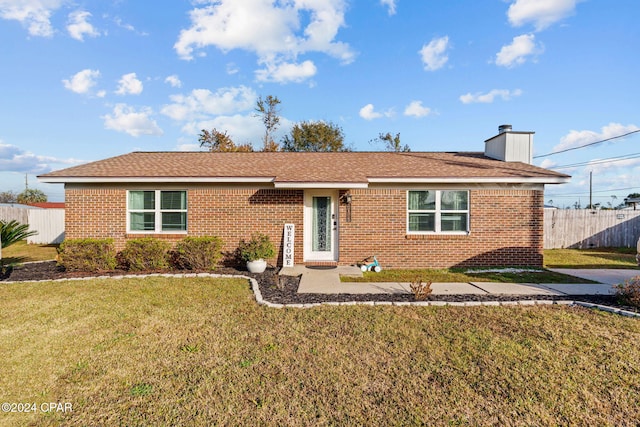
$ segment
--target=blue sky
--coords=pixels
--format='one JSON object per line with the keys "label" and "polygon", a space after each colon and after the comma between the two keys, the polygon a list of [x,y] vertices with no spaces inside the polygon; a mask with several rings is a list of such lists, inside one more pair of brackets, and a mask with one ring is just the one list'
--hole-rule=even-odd
{"label": "blue sky", "polygon": [[[381,149],[369,142],[381,132],[401,133],[401,141],[415,151],[483,151],[484,140],[495,135],[500,124],[513,124],[513,130],[536,131],[534,142],[536,156],[640,130],[638,80],[640,40],[638,0],[485,0],[481,1],[337,0],[206,0],[158,2],[132,1],[0,0],[0,191],[23,191],[26,173],[30,187],[42,188],[53,202],[64,200],[63,186],[37,183],[36,174],[138,150],[198,150],[197,138],[201,128],[226,130],[237,143],[251,142],[259,148],[263,127],[252,111],[258,96],[276,95],[281,101],[282,124],[277,141],[296,121],[328,120],[343,128],[346,141],[355,151]],[[593,172],[594,202],[619,204],[628,193],[640,191],[640,131],[623,138],[535,160],[538,165],[553,168],[575,164],[582,165],[558,170],[573,175],[571,184],[548,187],[544,199],[558,206],[588,203],[589,172]],[[631,155],[626,160],[613,162],[606,159]]]}

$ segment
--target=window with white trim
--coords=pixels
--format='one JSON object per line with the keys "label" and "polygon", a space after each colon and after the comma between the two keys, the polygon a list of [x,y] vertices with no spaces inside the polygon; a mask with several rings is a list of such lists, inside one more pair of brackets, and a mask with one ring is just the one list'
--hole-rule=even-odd
{"label": "window with white trim", "polygon": [[409,190],[407,194],[407,232],[413,234],[422,234],[437,233],[466,234],[469,230],[469,192],[465,190]]}
{"label": "window with white trim", "polygon": [[128,231],[138,233],[187,232],[187,192],[183,190],[137,190],[128,192]]}

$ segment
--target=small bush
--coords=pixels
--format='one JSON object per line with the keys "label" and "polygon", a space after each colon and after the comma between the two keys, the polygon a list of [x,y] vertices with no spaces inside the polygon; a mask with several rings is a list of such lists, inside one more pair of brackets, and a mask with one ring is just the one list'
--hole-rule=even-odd
{"label": "small bush", "polygon": [[424,283],[421,277],[416,277],[416,279],[410,283],[410,287],[414,295],[416,301],[424,301],[432,292],[431,286],[433,281],[429,281],[426,283]]}
{"label": "small bush", "polygon": [[181,269],[200,270],[212,270],[216,268],[222,256],[221,250],[224,242],[218,237],[214,236],[204,236],[202,237],[185,237],[182,241],[178,242],[173,252],[173,261],[177,267]]}
{"label": "small bush", "polygon": [[249,241],[242,240],[239,245],[238,249],[241,259],[245,261],[254,261],[262,259],[268,259],[275,256],[275,248],[268,235],[258,233],[254,233]]}
{"label": "small bush", "polygon": [[94,272],[112,270],[116,268],[116,253],[113,241],[112,239],[97,239],[87,238],[85,239],[68,239],[63,242],[58,249],[59,254],[58,263],[68,271],[89,271]]}
{"label": "small bush", "polygon": [[119,263],[126,269],[134,271],[155,270],[168,269],[168,254],[170,247],[170,243],[154,238],[149,237],[145,238],[132,239],[126,242],[125,249],[119,253]]}
{"label": "small bush", "polygon": [[636,307],[640,307],[640,276],[636,276],[624,282],[623,284],[616,285],[616,295],[618,299],[622,304],[626,304],[631,305]]}

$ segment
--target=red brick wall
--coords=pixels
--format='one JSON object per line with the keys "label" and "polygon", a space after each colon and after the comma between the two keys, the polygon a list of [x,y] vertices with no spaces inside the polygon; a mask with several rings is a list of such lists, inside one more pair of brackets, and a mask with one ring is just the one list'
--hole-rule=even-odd
{"label": "red brick wall", "polygon": [[[269,262],[281,264],[283,232],[283,223],[292,223],[296,225],[295,262],[301,264],[303,255],[302,237],[303,223],[303,190],[212,189],[188,189],[188,212],[187,225],[190,235],[198,236],[213,235],[221,237],[225,243],[223,251],[233,253],[241,239],[249,239],[252,233],[259,232],[269,235],[274,242],[278,255]],[[117,250],[123,249],[127,239],[150,236],[175,242],[185,237],[185,234],[126,234],[126,189],[66,189],[66,238],[70,239],[84,237],[113,238]]]}
{"label": "red brick wall", "polygon": [[346,205],[340,205],[340,263],[345,264],[353,263],[375,254],[384,268],[444,268],[458,266],[502,266],[507,265],[542,266],[543,230],[543,192],[534,190],[470,190],[470,235],[409,235],[406,231],[406,190],[362,190],[352,190],[351,222],[346,222]]}
{"label": "red brick wall", "polygon": [[[352,189],[351,222],[346,222],[346,205],[340,204],[340,264],[352,264],[370,255],[376,254],[384,268],[442,268],[456,266],[501,266],[505,265],[542,266],[543,228],[543,192],[538,190],[470,190],[470,235],[408,235],[406,231],[406,190],[384,189]],[[225,241],[225,251],[234,251],[241,239],[250,237],[252,232],[262,232],[270,235],[278,250],[278,259],[269,260],[281,266],[283,223],[294,223],[296,227],[295,248],[295,263],[303,263],[303,190],[196,188],[188,190],[188,227],[190,235],[217,235]],[[141,236],[126,233],[126,190],[101,188],[79,189],[67,188],[66,193],[66,238],[88,237],[113,238],[118,250],[124,247],[126,239]],[[183,238],[182,234],[152,234],[173,242]]]}

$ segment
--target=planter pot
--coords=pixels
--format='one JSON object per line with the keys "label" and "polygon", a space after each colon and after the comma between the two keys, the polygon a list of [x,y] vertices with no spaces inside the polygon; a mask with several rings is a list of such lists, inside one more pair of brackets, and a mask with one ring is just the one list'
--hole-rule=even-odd
{"label": "planter pot", "polygon": [[265,270],[267,266],[267,262],[265,260],[261,259],[260,260],[250,261],[247,262],[247,268],[250,273],[263,273]]}

